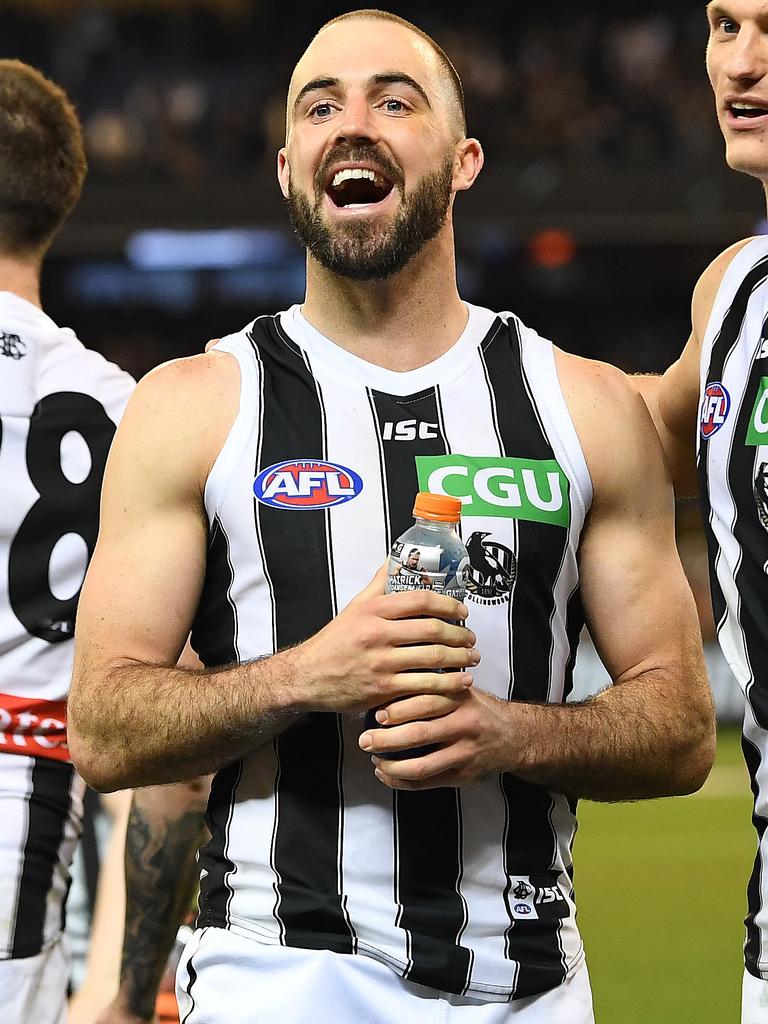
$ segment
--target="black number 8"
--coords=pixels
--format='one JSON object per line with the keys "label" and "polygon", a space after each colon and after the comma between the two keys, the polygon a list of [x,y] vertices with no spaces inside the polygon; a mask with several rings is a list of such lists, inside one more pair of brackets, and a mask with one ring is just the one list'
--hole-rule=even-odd
{"label": "black number 8", "polygon": [[[38,402],[31,417],[26,452],[29,477],[39,495],[23,521],[10,547],[9,560],[9,598],[13,612],[29,633],[54,644],[72,638],[79,591],[66,600],[59,599],[50,591],[49,568],[52,552],[60,538],[70,533],[78,534],[86,543],[89,561],[93,553],[98,530],[100,491],[105,464],[115,428],[101,404],[90,396],[76,392],[61,392],[48,395]],[[91,468],[83,482],[73,483],[63,473],[60,455],[62,438],[71,431],[81,435],[90,452]]]}

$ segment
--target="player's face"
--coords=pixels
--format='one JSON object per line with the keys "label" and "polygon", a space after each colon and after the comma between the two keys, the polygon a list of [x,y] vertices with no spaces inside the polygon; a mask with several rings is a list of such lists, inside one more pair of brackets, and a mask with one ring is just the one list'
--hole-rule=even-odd
{"label": "player's face", "polygon": [[718,120],[726,142],[726,158],[730,167],[768,181],[768,2],[764,0],[718,0],[707,7],[710,31],[707,53],[707,69],[715,95]]}
{"label": "player's face", "polygon": [[444,227],[455,186],[454,177],[462,170],[446,87],[431,47],[403,26],[382,21],[354,20],[337,24],[321,32],[297,65],[288,94],[288,140],[279,157],[279,178],[297,232],[315,259],[322,265],[344,277],[361,280],[383,279],[400,270]]}
{"label": "player's face", "polygon": [[408,555],[407,562],[407,567],[414,569],[418,566],[419,554],[416,550]]}

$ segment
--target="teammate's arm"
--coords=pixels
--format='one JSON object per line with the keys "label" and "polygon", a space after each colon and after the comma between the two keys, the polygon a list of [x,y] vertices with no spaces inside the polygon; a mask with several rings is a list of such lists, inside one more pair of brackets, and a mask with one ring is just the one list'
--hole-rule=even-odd
{"label": "teammate's arm", "polygon": [[176,668],[176,661],[188,634],[203,586],[208,529],[202,497],[207,476],[234,420],[240,375],[233,356],[214,352],[169,364],[145,377],[135,391],[112,446],[104,482],[100,535],[79,603],[74,673],[69,703],[69,741],[74,763],[94,789],[107,790],[179,781],[214,772],[263,743],[310,710],[362,710],[415,691],[456,692],[472,683],[463,672],[439,673],[436,668],[466,668],[477,662],[472,632],[446,622],[466,617],[466,609],[453,599],[427,591],[384,595],[383,572],[323,630],[298,646],[241,666],[198,671]]}
{"label": "teammate's arm", "polygon": [[139,1024],[153,1020],[158,989],[179,927],[191,906],[197,881],[196,854],[207,834],[204,819],[210,785],[208,777],[186,783],[135,790],[128,823],[125,859],[126,910],[119,992],[98,1018],[96,1024]]}
{"label": "teammate's arm", "polygon": [[637,375],[630,379],[643,396],[653,419],[672,475],[676,496],[681,498],[698,494],[698,482],[696,468],[695,440],[700,397],[700,366],[701,342],[705,335],[713,304],[723,276],[735,256],[752,239],[746,239],[737,243],[719,255],[702,274],[694,291],[692,302],[692,333],[680,357],[661,375]]}
{"label": "teammate's arm", "polygon": [[[580,705],[538,705],[502,701],[474,688],[455,700],[452,711],[418,708],[418,698],[387,707],[388,723],[411,720],[406,724],[362,734],[361,745],[372,753],[438,742],[443,748],[424,757],[402,761],[376,760],[378,777],[395,788],[421,788],[463,784],[482,776],[506,771],[556,790],[596,800],[616,800],[688,793],[702,785],[714,757],[714,719],[694,604],[675,547],[672,494],[658,440],[644,403],[619,370],[558,354],[561,380],[584,447],[595,490],[580,549],[581,594],[592,637],[615,685]],[[429,722],[414,721],[418,714],[442,714]]]}

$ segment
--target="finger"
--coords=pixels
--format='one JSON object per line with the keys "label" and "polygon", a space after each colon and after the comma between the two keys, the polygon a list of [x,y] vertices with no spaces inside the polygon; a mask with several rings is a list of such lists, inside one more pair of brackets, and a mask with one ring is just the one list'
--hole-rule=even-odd
{"label": "finger", "polygon": [[221,339],[219,338],[215,338],[208,341],[205,346],[205,353],[209,352]]}
{"label": "finger", "polygon": [[452,771],[447,771],[435,776],[417,781],[399,778],[387,774],[377,767],[374,771],[376,779],[393,790],[420,791],[441,788],[453,788],[461,784]]}
{"label": "finger", "polygon": [[462,625],[456,625],[441,619],[432,618],[400,619],[390,623],[391,637],[391,642],[398,646],[412,645],[420,643],[430,643],[456,647],[474,647],[478,639],[472,630]]}
{"label": "finger", "polygon": [[358,742],[361,749],[372,755],[384,755],[404,751],[434,743],[435,739],[430,730],[433,723],[429,722],[411,722],[400,726],[366,730],[360,736]]}
{"label": "finger", "polygon": [[445,716],[455,711],[462,701],[466,699],[464,692],[448,694],[422,694],[402,698],[378,709],[375,716],[376,720],[380,725],[390,727],[414,721],[423,721]]}
{"label": "finger", "polygon": [[430,590],[413,590],[387,594],[381,608],[377,608],[377,613],[387,619],[413,619],[421,616],[451,621],[464,621],[469,613],[466,605],[444,594],[438,594]]}
{"label": "finger", "polygon": [[[395,671],[402,672],[411,669],[422,669],[432,673],[438,673],[442,670],[458,670],[471,669],[480,663],[481,657],[477,648],[456,647],[448,647],[438,644],[420,644],[422,645],[397,647],[390,652]],[[438,687],[436,691],[432,687],[428,692],[452,692],[460,687],[452,686],[448,680],[448,685]],[[404,692],[408,693],[422,692],[413,688]]]}
{"label": "finger", "polygon": [[[450,746],[440,748],[422,756],[400,760],[383,759],[373,754],[372,761],[378,778],[380,772],[385,778],[381,780],[395,788],[401,783],[424,783],[430,780],[433,785],[436,778],[444,775],[455,768],[455,753]],[[384,732],[387,730],[377,730],[377,732]]]}

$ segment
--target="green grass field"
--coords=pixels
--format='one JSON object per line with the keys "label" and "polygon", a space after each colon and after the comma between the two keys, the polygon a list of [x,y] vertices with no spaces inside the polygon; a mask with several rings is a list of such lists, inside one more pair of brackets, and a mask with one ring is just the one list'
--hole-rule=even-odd
{"label": "green grass field", "polygon": [[579,915],[594,992],[597,1024],[738,1024],[741,979],[746,885],[755,851],[755,836],[751,823],[751,797],[736,730],[724,730],[720,735],[716,765],[702,792],[689,797],[619,805],[579,804],[580,829],[575,845],[576,887]]}

